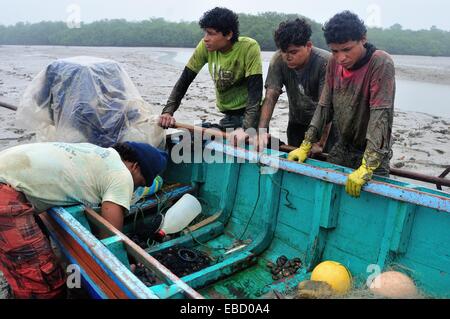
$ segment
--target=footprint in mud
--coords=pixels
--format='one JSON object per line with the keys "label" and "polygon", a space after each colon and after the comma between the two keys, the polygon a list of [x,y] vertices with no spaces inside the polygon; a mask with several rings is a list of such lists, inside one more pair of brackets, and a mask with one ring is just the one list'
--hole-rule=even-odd
{"label": "footprint in mud", "polygon": [[450,130],[444,129],[440,129],[442,130],[432,130],[433,133],[436,133],[446,135],[450,134]]}
{"label": "footprint in mud", "polygon": [[396,162],[398,163],[394,163],[394,167],[398,169],[402,168],[406,165],[405,164],[404,162]]}
{"label": "footprint in mud", "polygon": [[417,132],[411,132],[407,135],[410,137],[423,137],[424,133],[420,131],[415,131]]}
{"label": "footprint in mud", "polygon": [[6,131],[10,131],[16,134],[22,134],[26,131],[23,129],[19,129],[11,127],[7,128],[5,128]]}

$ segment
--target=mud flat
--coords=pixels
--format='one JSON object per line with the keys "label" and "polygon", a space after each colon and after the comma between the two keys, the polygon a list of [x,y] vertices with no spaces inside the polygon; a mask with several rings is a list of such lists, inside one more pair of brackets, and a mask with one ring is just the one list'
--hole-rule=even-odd
{"label": "mud flat", "polygon": [[[172,58],[177,52],[190,49],[143,48],[73,47],[29,46],[0,46],[0,99],[13,104],[18,104],[21,96],[36,74],[55,59],[79,55],[88,55],[116,60],[123,65],[145,100],[159,113],[183,68],[182,62],[174,63]],[[425,174],[438,175],[450,164],[450,118],[425,113],[409,112],[399,109],[395,113],[394,128],[394,156],[392,160],[392,166]],[[221,114],[215,107],[214,88],[205,67],[191,85],[176,116],[177,121],[191,123],[202,119],[213,122],[221,119]],[[398,76],[403,79],[427,82],[450,83],[450,59],[442,58],[395,56]],[[18,144],[33,141],[34,136],[33,132],[21,129],[16,126],[14,112],[0,108],[0,150]],[[282,139],[286,138],[288,106],[286,97],[283,93],[275,110],[271,125],[275,134]],[[264,61],[271,57],[271,53],[264,52],[263,57]]]}
{"label": "mud flat", "polygon": [[[184,66],[180,63],[173,63],[171,56],[184,49],[150,48],[51,47],[47,46],[0,46],[0,100],[13,104],[18,105],[22,94],[35,76],[48,64],[59,58],[81,55],[86,55],[112,59],[122,64],[143,97],[159,114]],[[391,162],[392,166],[406,170],[437,176],[450,164],[450,118],[425,113],[409,112],[399,109],[395,114],[393,133],[394,141],[393,147],[394,155]],[[221,115],[215,107],[215,94],[213,85],[207,72],[203,69],[192,84],[176,116],[177,121],[191,124],[202,119],[213,122],[220,119]],[[411,57],[395,57],[397,68],[397,76],[402,79],[450,85],[450,63],[448,58],[424,58],[422,64],[412,63]],[[15,112],[0,107],[0,150],[19,144],[35,141],[35,132],[18,128],[15,118]],[[288,106],[286,96],[282,95],[274,113],[271,126],[278,137],[285,140],[288,116]],[[6,286],[0,274],[0,300],[6,296]],[[263,54],[265,60],[271,57],[269,53]]]}

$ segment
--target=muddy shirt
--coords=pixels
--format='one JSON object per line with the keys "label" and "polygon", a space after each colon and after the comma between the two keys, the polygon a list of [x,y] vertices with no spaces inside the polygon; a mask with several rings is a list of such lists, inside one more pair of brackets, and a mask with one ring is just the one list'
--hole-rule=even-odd
{"label": "muddy shirt", "polygon": [[199,73],[202,68],[206,63],[208,64],[209,72],[215,84],[216,94],[216,102],[218,109],[222,112],[241,109],[247,106],[248,95],[247,82],[246,78],[252,75],[262,75],[262,66],[260,48],[256,41],[247,37],[239,37],[238,42],[234,43],[232,49],[225,53],[217,51],[211,52],[207,50],[203,40],[201,40],[186,66],[195,73]]}
{"label": "muddy shirt", "polygon": [[391,136],[393,120],[393,114],[395,91],[395,70],[392,58],[384,51],[376,50],[368,63],[357,70],[349,71],[340,66],[335,59],[331,58],[327,68],[326,82],[317,109],[311,122],[311,126],[307,133],[305,138],[313,142],[317,141],[325,125],[333,119],[339,130],[340,142],[364,153],[364,157],[370,166],[384,165],[388,164],[391,153]]}
{"label": "muddy shirt", "polygon": [[111,148],[103,148],[87,143],[37,143],[16,146],[0,152],[0,183],[8,184],[16,190],[23,193],[32,204],[36,211],[40,212],[54,206],[64,206],[80,204],[95,206],[104,201],[109,201],[117,204],[129,210],[130,203],[133,190],[133,180],[129,171],[122,161],[117,151]]}
{"label": "muddy shirt", "polygon": [[301,70],[290,69],[282,57],[281,51],[277,51],[272,58],[266,80],[265,87],[273,89],[282,94],[282,89],[285,85],[289,103],[289,121],[300,124],[309,125],[316,108],[324,85],[327,63],[331,54],[324,50],[313,47],[309,61]]}

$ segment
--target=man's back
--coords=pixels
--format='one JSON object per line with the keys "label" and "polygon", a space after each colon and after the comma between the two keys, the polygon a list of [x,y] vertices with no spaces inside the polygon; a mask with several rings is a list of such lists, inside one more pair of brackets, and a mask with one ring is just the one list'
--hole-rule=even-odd
{"label": "man's back", "polygon": [[108,200],[128,209],[133,190],[133,180],[128,170],[121,160],[119,154],[112,148],[103,148],[87,143],[72,144],[68,143],[37,143],[16,146],[0,152],[0,183],[5,183],[10,185],[15,189],[25,194],[27,198],[39,212],[54,206],[62,206],[80,204],[91,205],[97,205],[103,201]]}

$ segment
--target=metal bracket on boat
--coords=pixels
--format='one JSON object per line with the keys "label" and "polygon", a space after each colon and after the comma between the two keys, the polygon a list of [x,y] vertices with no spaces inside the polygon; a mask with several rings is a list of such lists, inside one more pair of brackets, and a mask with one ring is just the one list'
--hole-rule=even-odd
{"label": "metal bracket on boat", "polygon": [[247,244],[243,244],[241,245],[240,245],[229,250],[224,253],[224,255],[227,255],[242,249],[248,246]]}

